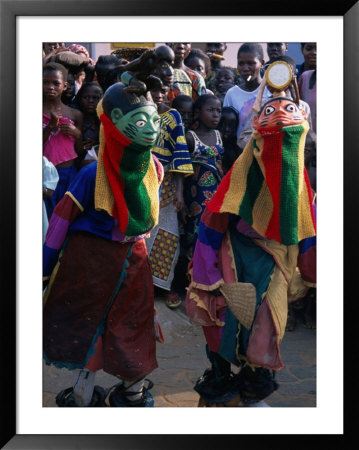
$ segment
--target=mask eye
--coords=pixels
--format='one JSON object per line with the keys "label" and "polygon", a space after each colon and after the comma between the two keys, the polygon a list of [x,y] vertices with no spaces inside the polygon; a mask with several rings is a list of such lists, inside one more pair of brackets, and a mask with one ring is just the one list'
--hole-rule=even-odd
{"label": "mask eye", "polygon": [[284,108],[288,111],[291,112],[295,112],[297,110],[295,105],[291,104],[289,104]]}
{"label": "mask eye", "polygon": [[145,120],[139,120],[136,122],[136,126],[140,128],[145,126],[146,122]]}
{"label": "mask eye", "polygon": [[273,113],[275,110],[276,109],[272,106],[267,106],[264,111],[265,115],[269,115]]}

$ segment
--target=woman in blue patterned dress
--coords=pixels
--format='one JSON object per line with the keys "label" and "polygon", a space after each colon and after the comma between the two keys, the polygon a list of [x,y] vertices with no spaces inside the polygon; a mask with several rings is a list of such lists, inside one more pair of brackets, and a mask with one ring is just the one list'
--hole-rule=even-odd
{"label": "woman in blue patterned dress", "polygon": [[171,308],[176,308],[181,304],[182,300],[178,292],[173,289],[172,283],[175,269],[180,254],[180,238],[178,214],[184,207],[183,188],[185,178],[193,175],[193,168],[184,133],[184,128],[181,116],[177,110],[168,107],[165,103],[168,86],[157,89],[151,90],[152,97],[157,106],[161,118],[160,131],[156,144],[152,151],[162,164],[165,173],[161,188],[159,223],[157,227],[151,231],[151,235],[146,241],[152,273],[154,285],[165,291],[166,305]]}
{"label": "woman in blue patterned dress", "polygon": [[221,135],[217,128],[221,117],[221,102],[217,97],[211,94],[206,94],[199,97],[194,105],[194,117],[197,126],[196,131],[190,130],[186,133],[187,144],[192,158],[192,163],[194,170],[194,174],[185,180],[184,198],[187,209],[187,216],[185,220],[184,230],[186,235],[186,241],[187,255],[190,260],[197,238],[197,231],[200,219],[205,206],[205,202],[210,200],[216,191],[223,175],[222,163],[223,149],[223,145]]}

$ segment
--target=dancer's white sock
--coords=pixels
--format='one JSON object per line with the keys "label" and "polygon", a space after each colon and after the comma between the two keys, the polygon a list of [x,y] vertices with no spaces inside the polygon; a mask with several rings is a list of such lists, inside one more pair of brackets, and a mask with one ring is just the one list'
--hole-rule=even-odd
{"label": "dancer's white sock", "polygon": [[73,392],[74,400],[77,406],[82,407],[87,407],[90,403],[93,395],[95,376],[95,372],[90,371],[86,369],[76,369],[74,374],[73,381]]}
{"label": "dancer's white sock", "polygon": [[[131,401],[139,400],[141,398],[142,394],[142,389],[144,385],[146,379],[142,379],[134,384],[131,384],[134,382],[124,381],[124,386],[126,389],[125,395],[128,400]],[[126,393],[133,393],[131,392],[139,394],[136,394],[127,396]]]}

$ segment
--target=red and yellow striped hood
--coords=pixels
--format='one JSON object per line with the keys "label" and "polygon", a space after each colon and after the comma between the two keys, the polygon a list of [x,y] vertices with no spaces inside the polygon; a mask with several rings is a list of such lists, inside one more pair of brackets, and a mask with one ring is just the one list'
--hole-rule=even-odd
{"label": "red and yellow striped hood", "polygon": [[120,231],[127,236],[136,236],[144,234],[153,229],[158,224],[159,210],[159,189],[163,176],[163,169],[160,163],[156,165],[151,150],[153,145],[143,146],[134,143],[120,132],[102,110],[101,104],[97,110],[101,121],[100,134],[100,144],[97,167],[95,191],[95,208],[99,210],[104,209],[119,222]]}
{"label": "red and yellow striped hood", "polygon": [[293,245],[305,238],[316,236],[316,228],[313,207],[313,196],[307,172],[304,165],[304,152],[305,140],[309,127],[308,122],[305,121],[299,125],[282,127],[259,128],[254,131],[251,139],[240,156],[221,182],[215,195],[207,205],[208,209],[213,212],[226,212],[235,214],[240,216],[260,234],[266,238],[273,239],[285,245]]}

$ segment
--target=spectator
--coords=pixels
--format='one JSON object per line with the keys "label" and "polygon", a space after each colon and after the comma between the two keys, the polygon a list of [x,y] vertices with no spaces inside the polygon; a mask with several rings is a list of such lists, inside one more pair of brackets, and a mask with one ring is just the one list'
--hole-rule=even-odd
{"label": "spectator", "polygon": [[221,103],[219,99],[212,94],[206,94],[199,97],[195,103],[193,108],[194,114],[194,120],[197,124],[195,131],[191,130],[187,131],[186,136],[189,151],[191,155],[194,172],[192,176],[185,179],[185,201],[188,213],[184,226],[184,231],[186,235],[186,241],[187,257],[191,258],[198,235],[198,226],[206,201],[210,200],[214,194],[223,175],[222,161],[223,149],[223,145],[221,135],[217,128],[221,117]]}
{"label": "spectator", "polygon": [[82,133],[82,139],[83,149],[81,161],[79,163],[80,167],[87,164],[97,159],[97,152],[99,144],[100,125],[100,121],[97,114],[97,107],[103,95],[102,89],[98,83],[91,82],[83,84],[76,96],[74,104],[83,114]]}
{"label": "spectator", "polygon": [[173,86],[168,95],[168,99],[171,104],[175,96],[181,93],[191,96],[194,101],[201,95],[205,93],[206,87],[203,77],[185,65],[184,61],[191,49],[191,43],[169,43],[168,45],[173,49],[175,57],[174,58],[174,77]]}
{"label": "spectator", "polygon": [[235,86],[235,77],[232,70],[228,67],[223,67],[219,69],[218,70],[216,74],[215,84],[216,88],[216,95],[220,100],[223,105],[224,98],[228,90]]}
{"label": "spectator", "polygon": [[202,51],[201,49],[197,48],[191,48],[191,49],[187,57],[185,58],[184,63],[186,66],[200,74],[206,82],[207,75],[209,74],[211,66],[210,60],[207,54]]}
{"label": "spectator", "polygon": [[267,52],[269,59],[266,64],[271,64],[275,58],[280,56],[284,56],[287,51],[288,51],[288,47],[287,43],[267,43]]}
{"label": "spectator", "polygon": [[178,214],[184,209],[184,195],[183,190],[184,178],[193,174],[193,168],[184,134],[184,129],[181,116],[177,110],[169,107],[165,103],[166,94],[169,88],[165,87],[150,91],[157,106],[161,119],[159,136],[152,152],[163,165],[165,173],[161,191],[160,204],[159,222],[156,228],[152,230],[151,235],[146,241],[152,273],[153,281],[155,286],[165,292],[166,305],[172,309],[177,308],[182,302],[180,293],[175,290],[173,282],[176,265],[178,261],[180,250],[180,235],[178,219]]}
{"label": "spectator", "polygon": [[317,52],[317,47],[316,43],[312,43],[310,42],[308,43],[301,43],[301,51],[303,55],[304,59],[304,61],[301,65],[297,65],[297,77],[299,78],[302,74],[303,73],[308,70],[315,70],[316,68]]}
{"label": "spectator", "polygon": [[48,217],[51,218],[52,212],[56,204],[60,201],[77,172],[75,162],[77,158],[82,152],[82,141],[81,132],[83,116],[81,112],[64,104],[61,99],[63,93],[67,86],[67,79],[68,73],[65,67],[60,64],[54,63],[48,63],[43,68],[43,92],[44,96],[43,109],[43,154],[48,160],[54,164],[58,172],[59,180],[53,195],[45,200]]}
{"label": "spectator", "polygon": [[230,169],[237,158],[241,154],[242,150],[237,144],[237,136],[236,134],[239,120],[237,111],[231,107],[224,107],[222,110],[221,119],[219,123],[218,128],[221,134],[224,148],[222,166],[223,164],[223,175],[225,175]]}
{"label": "spectator", "polygon": [[180,114],[184,125],[185,131],[186,132],[192,128],[193,120],[193,105],[194,103],[192,98],[183,94],[178,94],[180,95],[176,96],[172,103],[172,107],[177,110]]}
{"label": "spectator", "polygon": [[[239,137],[244,128],[247,118],[252,111],[252,107],[257,97],[259,86],[262,80],[261,71],[264,65],[263,52],[262,46],[258,43],[243,43],[240,47],[237,54],[237,68],[244,81],[233,87],[227,91],[223,103],[224,107],[229,106],[233,107],[239,114],[239,124],[237,130],[237,138]],[[266,87],[263,94],[264,99],[269,97],[269,92]]]}
{"label": "spectator", "polygon": [[211,90],[215,95],[219,95],[218,94],[216,86],[216,80],[217,72],[224,67],[229,68],[233,73],[234,80],[234,84],[237,85],[241,81],[241,77],[237,73],[234,67],[222,65],[225,59],[224,54],[227,48],[227,43],[205,43],[205,52],[210,59],[211,64],[210,69],[207,74],[206,81],[205,79],[207,88]]}

